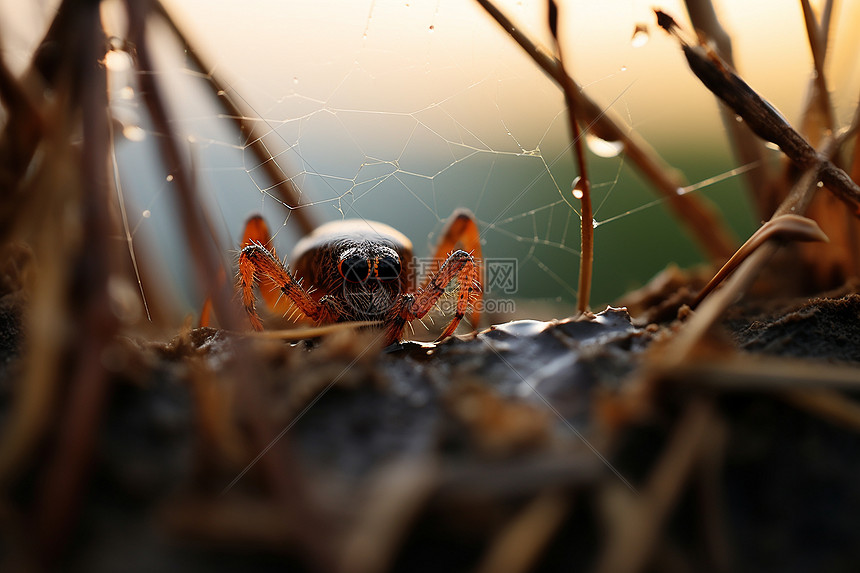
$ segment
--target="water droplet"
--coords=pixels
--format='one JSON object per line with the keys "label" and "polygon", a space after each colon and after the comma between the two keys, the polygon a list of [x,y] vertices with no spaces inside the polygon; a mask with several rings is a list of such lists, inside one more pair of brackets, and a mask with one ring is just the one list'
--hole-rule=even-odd
{"label": "water droplet", "polygon": [[816,184],[816,185],[818,188],[822,188],[824,185],[823,181],[818,181]]}
{"label": "water droplet", "polygon": [[741,123],[743,122],[743,118],[739,115],[735,115],[735,121],[739,123]]}
{"label": "water droplet", "polygon": [[174,180],[174,176],[172,174],[168,174],[166,177],[166,181],[168,182],[172,182]]}
{"label": "water droplet", "polygon": [[130,124],[123,127],[122,133],[124,137],[130,141],[140,142],[144,140],[146,136],[146,133],[144,129],[137,125]]}
{"label": "water droplet", "polygon": [[631,38],[631,46],[635,48],[640,48],[647,44],[650,38],[648,30],[647,25],[640,23],[635,25],[633,34]]}
{"label": "water droplet", "polygon": [[114,72],[118,72],[125,71],[131,68],[132,64],[130,55],[126,52],[120,50],[112,49],[106,53],[104,62],[107,69]]}
{"label": "water droplet", "polygon": [[293,84],[296,85],[299,83],[299,78],[294,76],[292,82],[293,80]]}
{"label": "water droplet", "polygon": [[150,218],[151,216],[151,211],[147,209],[148,210],[144,210],[141,215],[142,215],[143,218]]}
{"label": "water droplet", "polygon": [[610,141],[604,140],[588,132],[585,136],[586,144],[592,153],[600,157],[608,158],[615,157],[623,150],[624,144],[620,141]]}
{"label": "water droplet", "polygon": [[683,187],[679,187],[675,189],[675,194],[679,196],[686,194],[687,190]]}
{"label": "water droplet", "polygon": [[622,66],[620,69],[621,72],[626,72],[627,70],[627,66]]}
{"label": "water droplet", "polygon": [[582,199],[584,195],[584,191],[585,183],[583,179],[578,175],[572,182],[572,192],[573,196],[577,199]]}
{"label": "water droplet", "polygon": [[780,147],[776,144],[772,142],[766,142],[765,145],[768,149],[779,151]]}
{"label": "water droplet", "polygon": [[582,178],[578,174],[570,184],[570,190],[574,197],[578,199],[582,199],[582,188],[579,186],[582,182]]}

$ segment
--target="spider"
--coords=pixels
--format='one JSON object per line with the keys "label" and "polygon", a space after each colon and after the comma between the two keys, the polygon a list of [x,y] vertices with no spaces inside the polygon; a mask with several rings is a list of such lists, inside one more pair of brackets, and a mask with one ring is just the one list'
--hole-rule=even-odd
{"label": "spider", "polygon": [[[418,270],[413,260],[411,242],[405,235],[386,224],[358,219],[336,221],[324,224],[298,242],[291,255],[292,271],[265,245],[270,243],[270,232],[261,216],[253,216],[246,225],[238,266],[237,283],[246,310],[254,330],[263,330],[263,324],[257,312],[254,286],[259,284],[262,297],[270,308],[285,308],[280,304],[282,295],[293,311],[318,324],[352,321],[381,321],[386,345],[400,341],[406,324],[424,317],[435,305],[453,280],[458,282],[456,312],[436,342],[449,337],[469,310],[469,321],[476,326],[480,315],[481,288],[479,277],[481,251],[477,224],[471,212],[463,209],[453,213],[446,224],[425,277],[418,288]],[[302,281],[307,281],[312,288],[304,288]],[[467,250],[453,250],[458,244]]]}

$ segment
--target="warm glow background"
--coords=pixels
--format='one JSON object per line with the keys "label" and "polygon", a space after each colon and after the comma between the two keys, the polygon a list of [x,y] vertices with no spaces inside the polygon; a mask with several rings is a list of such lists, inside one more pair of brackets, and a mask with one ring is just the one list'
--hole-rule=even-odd
{"label": "warm glow background", "polygon": [[[579,220],[568,192],[574,173],[561,93],[473,0],[404,1],[264,0],[164,0],[168,8],[230,88],[228,96],[245,100],[273,134],[272,151],[282,168],[298,176],[294,179],[321,219],[356,216],[392,223],[411,236],[422,255],[454,207],[471,207],[485,227],[486,256],[512,256],[520,260],[520,296],[571,300],[576,284]],[[714,99],[688,71],[676,43],[655,26],[652,6],[659,6],[690,28],[680,0],[569,1],[562,1],[561,35],[572,73],[589,95],[642,136],[693,182],[734,168]],[[262,210],[277,229],[282,253],[295,238],[289,219],[258,188],[265,186],[240,134],[234,133],[206,96],[169,39],[158,35],[165,80],[172,89],[180,128],[194,137],[188,141],[225,245],[232,247],[248,213]],[[798,118],[813,67],[799,2],[784,0],[715,0],[721,20],[732,37],[740,74],[792,121]],[[660,206],[619,218],[596,231],[595,303],[606,302],[646,280],[671,261],[694,264],[700,256]],[[163,227],[171,212],[164,175],[153,168],[154,155],[144,142],[126,142],[118,152],[127,181],[124,188],[142,215],[130,221],[141,246],[159,240],[182,241]],[[838,2],[827,77],[841,122],[848,122],[860,92],[860,66],[855,54],[860,12],[857,2]],[[15,70],[23,69],[55,2],[0,1],[0,33],[5,61]],[[598,222],[644,206],[654,197],[621,159],[590,157],[598,190]],[[756,224],[746,207],[740,180],[733,179],[703,191],[721,206],[740,237]],[[549,44],[545,1],[510,1],[499,4],[531,34]],[[650,39],[638,48],[630,42],[636,24],[647,25]],[[458,142],[492,150],[471,155]],[[175,276],[183,274],[182,263],[167,262]],[[389,174],[378,187],[365,182]],[[504,229],[492,225],[515,216]]]}

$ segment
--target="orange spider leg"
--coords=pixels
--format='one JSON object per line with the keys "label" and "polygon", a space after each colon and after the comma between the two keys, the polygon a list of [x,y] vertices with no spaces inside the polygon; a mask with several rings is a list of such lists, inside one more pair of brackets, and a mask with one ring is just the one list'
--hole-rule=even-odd
{"label": "orange spider leg", "polygon": [[[281,285],[276,282],[266,275],[257,277],[259,282],[259,292],[267,307],[276,314],[282,316],[289,316],[296,307],[289,297],[282,296]],[[271,241],[271,234],[267,224],[261,215],[254,215],[246,222],[241,243],[241,248],[256,244],[265,246],[274,257],[279,258]]]}
{"label": "orange spider leg", "polygon": [[[459,245],[473,258],[474,275],[471,279],[474,283],[480,276],[480,269],[482,262],[482,255],[479,231],[473,214],[468,209],[458,209],[451,216],[445,226],[436,248],[429,271],[418,291],[425,289],[441,267],[442,262]],[[469,314],[469,321],[473,328],[477,328],[481,313],[481,304],[483,296],[480,287],[472,294],[473,300],[472,310]],[[456,322],[453,328],[449,325],[443,337],[449,335],[456,326]],[[458,312],[461,304],[458,299]],[[460,282],[463,286],[462,278]]]}
{"label": "orange spider leg", "polygon": [[[254,244],[268,245],[272,238],[268,227],[262,216],[255,215],[247,219],[240,244],[242,248]],[[263,276],[260,281],[260,292],[266,303],[271,309],[286,313],[283,303],[279,303],[280,287],[267,277]],[[201,310],[199,325],[209,327],[212,307],[211,295],[205,300]],[[223,284],[225,276],[222,268],[218,278],[219,284]],[[275,254],[274,248],[270,251]]]}
{"label": "orange spider leg", "polygon": [[295,279],[275,255],[258,242],[244,247],[240,253],[239,262],[238,282],[244,305],[254,329],[263,330],[263,325],[257,313],[254,290],[254,284],[265,281],[275,285],[306,317],[318,322],[333,322],[337,315],[326,305],[317,303]]}
{"label": "orange spider leg", "polygon": [[474,300],[480,297],[481,290],[478,280],[478,267],[472,255],[462,250],[458,250],[451,254],[442,265],[438,272],[428,278],[427,282],[412,298],[411,303],[401,314],[401,318],[406,322],[423,317],[430,311],[444,293],[447,286],[455,277],[458,281],[458,297],[455,315],[437,341],[444,339],[452,334]]}

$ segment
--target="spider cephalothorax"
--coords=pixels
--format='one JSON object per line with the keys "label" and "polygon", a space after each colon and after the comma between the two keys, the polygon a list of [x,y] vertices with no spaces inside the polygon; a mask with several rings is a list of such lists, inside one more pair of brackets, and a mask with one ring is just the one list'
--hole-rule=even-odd
{"label": "spider cephalothorax", "polygon": [[[448,284],[456,278],[459,284],[456,314],[439,339],[452,334],[462,317],[471,308],[470,318],[474,326],[480,313],[474,309],[480,299],[479,271],[480,247],[477,229],[473,216],[467,211],[457,211],[447,225],[434,258],[430,260],[430,271],[417,289],[417,274],[409,238],[386,224],[362,220],[335,221],[321,226],[297,243],[291,257],[292,273],[265,245],[269,240],[269,233],[260,217],[252,219],[246,228],[246,244],[240,254],[238,280],[245,306],[255,329],[263,329],[256,311],[253,286],[259,281],[279,290],[300,314],[319,324],[348,321],[375,320],[384,325],[388,342],[398,341],[406,322],[424,317],[444,293]],[[458,243],[472,251],[452,250]]]}

